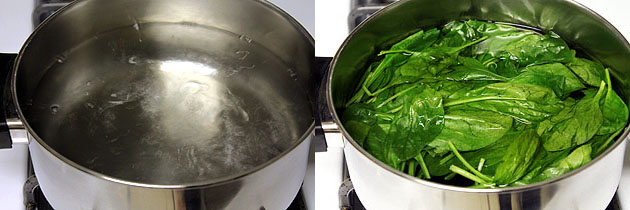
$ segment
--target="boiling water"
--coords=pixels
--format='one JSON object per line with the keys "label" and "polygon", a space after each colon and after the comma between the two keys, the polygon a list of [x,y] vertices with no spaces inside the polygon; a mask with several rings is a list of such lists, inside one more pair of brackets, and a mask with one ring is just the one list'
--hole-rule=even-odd
{"label": "boiling water", "polygon": [[234,34],[214,28],[203,28],[194,25],[161,23],[137,24],[101,34],[81,44],[58,57],[39,84],[37,94],[25,111],[35,132],[60,154],[79,164],[106,175],[130,181],[154,184],[181,184],[199,182],[231,175],[253,168],[270,160],[293,146],[306,130],[312,121],[306,95],[292,70],[269,51],[245,35]]}

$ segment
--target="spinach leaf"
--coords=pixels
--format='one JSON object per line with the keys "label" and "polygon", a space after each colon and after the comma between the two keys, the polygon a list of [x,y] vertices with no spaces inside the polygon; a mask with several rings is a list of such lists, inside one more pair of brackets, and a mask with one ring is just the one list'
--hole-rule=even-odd
{"label": "spinach leaf", "polygon": [[572,62],[567,64],[567,68],[568,67],[581,79],[587,84],[591,86],[598,87],[605,77],[604,72],[604,67],[600,63],[586,59],[582,58],[577,58]]}
{"label": "spinach leaf", "polygon": [[594,158],[598,156],[602,153],[610,146],[613,141],[623,130],[622,128],[614,133],[605,135],[595,135],[592,139],[590,144],[591,144],[593,149],[591,157]]}
{"label": "spinach leaf", "polygon": [[363,147],[368,152],[376,158],[385,163],[391,166],[394,164],[390,164],[389,156],[391,144],[391,141],[387,137],[389,129],[385,129],[378,125],[374,125],[369,129],[369,134],[364,142]]}
{"label": "spinach leaf", "polygon": [[492,83],[492,81],[459,81],[443,80],[445,81],[440,81],[436,86],[436,87],[443,98],[448,98],[455,94],[460,95],[466,94],[468,92],[474,89],[476,89],[487,85]]}
{"label": "spinach leaf", "polygon": [[363,145],[363,143],[365,140],[370,130],[370,125],[363,123],[364,122],[355,121],[349,120],[351,121],[346,121],[344,124],[345,129],[348,131],[353,138],[359,145]]}
{"label": "spinach leaf", "polygon": [[506,185],[514,182],[519,179],[527,173],[526,170],[534,160],[534,156],[539,146],[540,138],[534,130],[527,130],[522,133],[512,142],[503,158],[503,162],[498,167],[495,173],[494,180],[499,186]]}
{"label": "spinach leaf", "polygon": [[467,151],[476,150],[487,146],[493,143],[502,137],[506,132],[510,130],[512,123],[512,118],[506,115],[488,111],[473,109],[467,110],[455,110],[449,113],[444,116],[444,127],[442,131],[429,145],[434,148],[436,152],[441,153],[449,150],[447,142],[451,141],[459,151]]}
{"label": "spinach leaf", "polygon": [[441,132],[444,125],[444,110],[442,106],[442,98],[437,92],[429,87],[417,88],[409,93],[414,96],[405,102],[401,111],[396,119],[392,123],[388,137],[392,142],[392,152],[402,160],[407,160],[418,155],[423,148],[437,136]]}
{"label": "spinach leaf", "polygon": [[430,47],[433,43],[437,41],[440,31],[436,29],[432,29],[425,32],[424,31],[420,31],[414,34],[395,44],[391,48],[391,50],[400,50],[421,51]]}
{"label": "spinach leaf", "polygon": [[601,126],[597,132],[598,135],[603,135],[613,133],[624,128],[628,119],[628,108],[621,98],[618,96],[612,88],[612,83],[610,78],[610,74],[608,69],[605,70],[606,77],[607,89],[601,109],[603,117],[603,121]]}
{"label": "spinach leaf", "polygon": [[433,155],[429,153],[431,152],[426,152],[423,157],[423,159],[428,167],[428,171],[431,176],[444,176],[450,173],[449,167],[457,160],[452,155],[447,157],[447,155]]}
{"label": "spinach leaf", "polygon": [[519,180],[509,185],[512,186],[519,186],[533,183],[535,177],[541,174],[543,170],[547,169],[548,167],[557,161],[566,158],[569,154],[570,150],[566,150],[554,152],[550,152],[543,149],[539,149],[536,153],[533,161],[529,168],[527,169],[528,173]]}
{"label": "spinach leaf", "polygon": [[393,50],[383,51],[378,55],[410,55],[408,62],[403,65],[400,70],[401,75],[406,76],[437,75],[450,66],[457,63],[455,56],[462,50],[478,43],[486,39],[488,37],[482,37],[482,38],[466,43],[461,46],[453,47],[443,46],[428,48],[422,51],[400,50]]}
{"label": "spinach leaf", "polygon": [[478,39],[484,36],[494,36],[502,34],[520,30],[512,26],[501,24],[489,23],[480,21],[470,20],[465,22],[457,21],[450,22],[445,25],[441,31],[442,35],[441,39],[437,45],[440,46],[448,46],[452,47],[456,46],[460,46],[467,42]]}
{"label": "spinach leaf", "polygon": [[517,83],[524,83],[538,85],[552,89],[557,96],[562,99],[567,98],[571,92],[585,88],[581,81],[566,67],[562,64],[558,63],[549,64],[530,66],[525,68],[523,73],[512,79],[510,82]]}
{"label": "spinach leaf", "polygon": [[510,80],[507,78],[502,76],[488,70],[482,63],[475,59],[467,57],[463,57],[459,56],[458,60],[461,65],[453,66],[452,69],[454,70],[438,76],[444,78],[448,80],[457,81],[499,81],[504,82]]}
{"label": "spinach leaf", "polygon": [[614,92],[609,72],[599,63],[581,58],[575,58],[575,53],[554,33],[542,35],[505,25],[478,21],[449,22],[442,30],[434,29],[415,33],[378,54],[380,60],[372,62],[360,78],[354,94],[342,108],[342,123],[355,141],[376,158],[395,169],[411,175],[433,180],[435,176],[450,184],[449,178],[460,175],[475,182],[472,187],[499,187],[524,185],[559,176],[585,164],[608,148],[627,123],[629,112],[624,100]]}
{"label": "spinach leaf", "polygon": [[563,107],[561,100],[556,97],[552,90],[544,87],[530,84],[506,83],[494,83],[459,95],[455,94],[451,95],[445,102],[444,106],[454,109],[459,109],[469,107],[501,113],[512,117],[522,122],[531,123],[539,122],[559,112]]}
{"label": "spinach leaf", "polygon": [[475,54],[481,54],[488,53],[496,57],[514,60],[522,67],[532,65],[551,63],[557,62],[564,63],[573,62],[575,55],[575,51],[571,50],[564,41],[552,32],[545,35],[539,35],[529,31],[518,31],[491,37],[478,45],[474,50]]}
{"label": "spinach leaf", "polygon": [[371,126],[376,123],[377,119],[376,112],[372,106],[364,104],[353,104],[344,111],[342,116],[344,127],[358,144],[362,145],[369,131]]}
{"label": "spinach leaf", "polygon": [[[373,95],[370,90],[376,90],[386,86],[393,75],[395,69],[407,62],[407,56],[400,54],[389,54],[382,60],[374,70],[368,73],[364,81],[360,85],[361,88],[357,92],[347,103],[347,105],[362,101],[364,95]],[[400,50],[421,51],[433,44],[437,39],[439,35],[439,30],[436,29],[425,32],[422,30],[408,37],[392,46],[391,50]]]}
{"label": "spinach leaf", "polygon": [[544,142],[543,145],[546,150],[551,151],[557,151],[567,149],[579,145],[584,144],[594,136],[599,128],[602,124],[603,119],[599,104],[599,101],[603,94],[605,85],[603,82],[597,94],[591,97],[587,95],[572,106],[568,106],[556,115],[540,123],[537,131],[541,136]]}
{"label": "spinach leaf", "polygon": [[515,77],[523,73],[519,70],[518,66],[515,61],[508,59],[502,58],[504,59],[499,59],[497,62],[489,64],[489,68],[496,72],[500,75],[510,78]]}
{"label": "spinach leaf", "polygon": [[[509,146],[522,132],[508,132],[501,138],[489,145],[480,149],[461,153],[461,155],[473,165],[478,165],[481,159],[485,159],[481,172],[487,174],[495,174],[497,168],[500,163],[503,162],[503,158]],[[443,156],[435,155],[436,156],[428,155],[424,156],[425,160],[430,167],[429,168],[431,174],[437,176],[443,176],[449,173],[449,169],[450,165],[455,165],[464,169],[465,166],[452,155],[441,155]]]}
{"label": "spinach leaf", "polygon": [[523,182],[528,183],[533,183],[557,177],[567,173],[573,170],[582,166],[591,161],[591,154],[592,150],[590,144],[585,145],[581,146],[576,149],[564,158],[559,159],[549,166],[543,169],[541,173],[527,180],[523,180]]}

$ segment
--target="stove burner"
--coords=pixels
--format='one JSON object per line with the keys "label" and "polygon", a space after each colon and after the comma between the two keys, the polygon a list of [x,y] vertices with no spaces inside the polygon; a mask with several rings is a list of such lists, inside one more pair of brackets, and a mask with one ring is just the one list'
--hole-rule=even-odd
{"label": "stove burner", "polygon": [[352,30],[362,22],[372,15],[372,14],[390,4],[399,0],[352,0],[351,7],[351,11],[349,15],[348,22],[349,29]]}
{"label": "stove burner", "polygon": [[23,189],[24,197],[24,201],[26,206],[26,210],[54,210],[45,198],[39,187],[38,181],[35,176],[30,176],[24,185]]}
{"label": "stove burner", "polygon": [[[344,181],[340,187],[339,192],[340,206],[341,210],[366,210],[364,206],[361,203],[354,190],[351,180],[348,178],[344,180]],[[616,194],[613,199],[609,205],[605,210],[622,210],[620,204],[619,199]]]}
{"label": "stove burner", "polygon": [[32,16],[33,22],[33,26],[35,27],[42,23],[45,19],[53,14],[58,10],[73,1],[74,0],[36,0],[36,6]]}

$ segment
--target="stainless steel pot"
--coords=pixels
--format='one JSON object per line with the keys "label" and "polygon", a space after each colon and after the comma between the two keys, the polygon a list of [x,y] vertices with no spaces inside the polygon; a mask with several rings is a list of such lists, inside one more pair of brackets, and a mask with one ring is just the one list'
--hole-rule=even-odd
{"label": "stainless steel pot", "polygon": [[149,209],[153,210],[214,209],[286,209],[299,190],[305,173],[311,136],[314,124],[309,96],[312,92],[311,65],[314,52],[313,40],[303,28],[287,14],[266,1],[252,0],[186,0],[180,1],[158,0],[79,0],[62,9],[38,27],[28,39],[17,57],[11,77],[11,94],[21,120],[27,131],[33,166],[42,190],[50,204],[57,209]]}
{"label": "stainless steel pot", "polygon": [[[592,11],[572,1],[558,0],[447,0],[440,1],[419,0],[404,0],[393,4],[375,14],[355,29],[343,44],[335,56],[328,76],[327,101],[336,122],[341,122],[337,111],[350,97],[363,71],[367,61],[380,50],[384,49],[418,28],[429,28],[438,27],[450,21],[471,19],[509,22],[554,31],[566,40],[574,47],[613,68],[614,85],[626,101],[630,96],[630,45],[612,25]],[[498,189],[471,189],[444,185],[415,178],[400,172],[380,162],[358,145],[350,136],[344,128],[340,125],[345,141],[345,156],[349,172],[358,197],[367,209],[374,210],[388,209],[445,210],[542,210],[577,209],[590,210],[605,209],[615,193],[620,179],[628,129],[625,130],[608,150],[588,164],[560,177],[527,186]]]}

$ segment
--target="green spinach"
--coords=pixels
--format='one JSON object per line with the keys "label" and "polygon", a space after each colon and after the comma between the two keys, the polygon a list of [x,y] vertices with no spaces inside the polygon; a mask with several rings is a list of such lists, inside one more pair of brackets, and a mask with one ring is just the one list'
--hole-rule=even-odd
{"label": "green spinach", "polygon": [[604,152],[624,129],[629,113],[624,100],[614,91],[609,69],[595,61],[578,57],[559,36],[552,32],[541,34],[504,24],[470,20],[450,22],[440,29],[420,30],[387,49],[383,49],[367,64],[365,72],[358,79],[354,94],[340,110],[344,128],[356,142],[377,159],[397,170],[415,177],[449,183],[456,175],[471,180],[465,186],[476,188],[492,188],[525,185],[560,176],[585,164]]}

